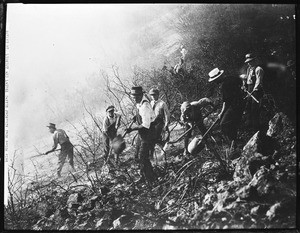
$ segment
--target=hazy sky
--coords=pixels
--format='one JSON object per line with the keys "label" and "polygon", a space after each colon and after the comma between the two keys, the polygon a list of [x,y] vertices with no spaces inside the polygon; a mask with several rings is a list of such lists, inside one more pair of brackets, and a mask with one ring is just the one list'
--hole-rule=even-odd
{"label": "hazy sky", "polygon": [[[8,4],[7,15],[7,27],[9,38],[9,107],[9,149],[15,149],[23,144],[48,133],[46,123],[59,121],[62,116],[58,114],[67,104],[72,102],[72,94],[75,89],[79,89],[86,85],[87,79],[91,76],[99,74],[100,68],[109,71],[112,64],[117,64],[124,73],[129,73],[133,65],[132,46],[135,42],[135,38],[130,37],[131,33],[151,22],[160,16],[166,13],[175,6],[154,4],[150,5],[118,4],[55,4],[51,5],[39,4]],[[70,92],[70,100],[65,97]]]}

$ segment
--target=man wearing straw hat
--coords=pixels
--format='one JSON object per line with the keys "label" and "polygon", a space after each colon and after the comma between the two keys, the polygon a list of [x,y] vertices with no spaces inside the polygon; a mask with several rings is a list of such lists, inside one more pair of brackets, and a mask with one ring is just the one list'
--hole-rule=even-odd
{"label": "man wearing straw hat", "polygon": [[56,129],[56,128],[55,124],[49,122],[49,126],[46,126],[49,128],[49,132],[54,135],[53,136],[54,144],[51,150],[50,150],[45,153],[46,155],[56,150],[58,143],[61,147],[61,151],[58,157],[58,161],[57,174],[58,177],[61,177],[61,171],[65,162],[65,160],[68,156],[68,160],[73,172],[75,171],[73,157],[73,146],[69,139],[69,138],[65,131],[61,129]]}
{"label": "man wearing straw hat", "polygon": [[[104,159],[107,160],[109,155],[110,149],[110,142],[116,137],[117,133],[117,129],[119,128],[120,124],[121,115],[115,113],[115,108],[113,105],[106,107],[106,115],[103,122],[103,133],[104,153]],[[115,154],[115,159],[116,163],[118,163],[119,157],[118,153],[116,156]]]}
{"label": "man wearing straw hat", "polygon": [[136,122],[136,126],[126,129],[127,133],[130,133],[132,131],[138,131],[140,139],[140,144],[138,149],[137,147],[139,157],[141,176],[141,182],[146,180],[151,184],[156,178],[152,165],[149,158],[150,152],[154,148],[155,134],[155,125],[154,121],[156,117],[154,112],[148,99],[144,95],[143,90],[141,86],[136,86],[132,88],[130,93],[136,104],[138,112],[134,119]]}
{"label": "man wearing straw hat", "polygon": [[243,83],[242,89],[246,89],[251,95],[248,94],[247,98],[246,109],[246,124],[254,129],[259,129],[260,124],[259,119],[259,104],[263,95],[263,87],[262,85],[263,81],[264,71],[261,67],[257,65],[257,58],[251,54],[246,54],[245,58],[246,58],[245,62],[248,66],[246,75],[244,80]]}
{"label": "man wearing straw hat", "polygon": [[241,86],[242,84],[241,80],[237,77],[229,75],[224,76],[224,70],[220,70],[216,68],[209,72],[209,77],[208,82],[217,83],[217,84],[222,83],[221,88],[222,97],[223,103],[221,111],[218,116],[220,120],[220,126],[223,133],[227,141],[231,146],[232,150],[236,146],[235,142],[237,137],[237,132],[242,116],[243,111],[244,103],[242,96]]}

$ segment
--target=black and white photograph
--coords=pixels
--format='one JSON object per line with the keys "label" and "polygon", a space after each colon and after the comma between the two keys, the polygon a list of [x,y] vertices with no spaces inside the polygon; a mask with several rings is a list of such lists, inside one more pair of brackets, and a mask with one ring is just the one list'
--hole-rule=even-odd
{"label": "black and white photograph", "polygon": [[4,155],[1,159],[4,166],[4,230],[48,231],[69,230],[89,231],[106,230],[248,230],[287,229],[296,231],[299,220],[297,194],[300,162],[296,152],[297,131],[296,70],[296,4],[232,4],[228,3],[116,4],[101,3],[59,4],[5,3],[0,6],[1,20],[1,42],[5,50],[0,62],[5,72],[4,101]]}

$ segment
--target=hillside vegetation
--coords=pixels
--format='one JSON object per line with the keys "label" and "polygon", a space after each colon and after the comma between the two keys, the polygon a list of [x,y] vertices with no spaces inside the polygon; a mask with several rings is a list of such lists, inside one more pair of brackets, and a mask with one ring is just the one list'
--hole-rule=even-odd
{"label": "hillside vegetation", "polygon": [[[91,79],[91,93],[95,93],[98,86],[105,85],[105,94],[122,116],[122,127],[120,133],[125,129],[136,110],[129,93],[132,85],[141,85],[147,91],[153,87],[159,88],[163,100],[167,103],[171,113],[171,142],[184,132],[179,122],[180,104],[185,100],[191,101],[206,97],[210,97],[218,108],[213,112],[208,112],[204,122],[208,128],[216,118],[221,106],[221,99],[219,87],[207,82],[209,71],[217,67],[232,75],[238,75],[245,72],[244,60],[245,54],[251,52],[257,55],[265,72],[264,85],[266,93],[263,100],[261,123],[265,126],[259,131],[255,132],[246,128],[242,121],[238,135],[238,148],[233,154],[223,138],[219,128],[215,127],[212,135],[215,139],[215,143],[208,143],[202,151],[195,156],[182,157],[183,147],[182,141],[169,145],[165,157],[155,153],[152,163],[159,180],[153,185],[139,182],[138,164],[134,159],[135,148],[134,135],[126,136],[126,147],[118,166],[112,161],[104,164],[101,135],[103,125],[86,103],[85,114],[94,123],[86,124],[82,121],[82,130],[77,130],[75,151],[76,173],[65,172],[62,178],[38,177],[25,187],[20,188],[26,177],[19,176],[12,166],[10,170],[10,194],[14,194],[5,208],[5,229],[61,230],[152,229],[235,229],[296,228],[296,128],[296,93],[295,66],[286,66],[289,61],[295,62],[296,57],[295,44],[295,9],[293,5],[276,5],[203,4],[199,5],[182,5],[173,11],[172,17],[166,19],[165,25],[179,36],[167,35],[170,41],[164,40],[160,43],[154,31],[149,30],[156,25],[149,25],[148,34],[140,34],[139,42],[148,54],[156,54],[157,64],[150,67],[144,66],[135,66],[131,78],[122,77],[117,66],[112,66],[113,75],[102,72],[99,79]],[[183,70],[176,74],[172,71],[180,55],[179,47],[183,43],[188,51],[186,64]],[[167,44],[172,52],[161,54]]]}

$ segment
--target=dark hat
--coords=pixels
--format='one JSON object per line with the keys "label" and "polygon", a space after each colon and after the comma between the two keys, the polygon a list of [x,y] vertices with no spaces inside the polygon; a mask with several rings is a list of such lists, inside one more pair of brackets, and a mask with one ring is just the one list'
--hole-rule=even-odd
{"label": "dark hat", "polygon": [[286,67],[290,67],[296,64],[295,63],[295,62],[291,60],[290,59],[287,63]]}
{"label": "dark hat", "polygon": [[56,128],[55,124],[51,123],[48,124],[50,125],[45,127],[56,129]]}
{"label": "dark hat", "polygon": [[250,53],[248,54],[246,54],[245,57],[246,59],[244,63],[247,63],[255,59],[257,57],[252,56],[254,55]]}
{"label": "dark hat", "polygon": [[159,90],[155,88],[153,88],[149,91],[149,95],[155,95],[155,94],[159,95]]}
{"label": "dark hat", "polygon": [[143,88],[140,86],[135,86],[131,88],[131,90],[130,94],[133,95],[139,95],[143,94]]}
{"label": "dark hat", "polygon": [[106,112],[108,112],[116,109],[115,108],[113,105],[111,105],[106,108]]}
{"label": "dark hat", "polygon": [[220,70],[217,68],[215,68],[211,71],[210,71],[208,75],[209,75],[208,83],[209,82],[211,82],[219,78],[224,72],[224,70]]}

